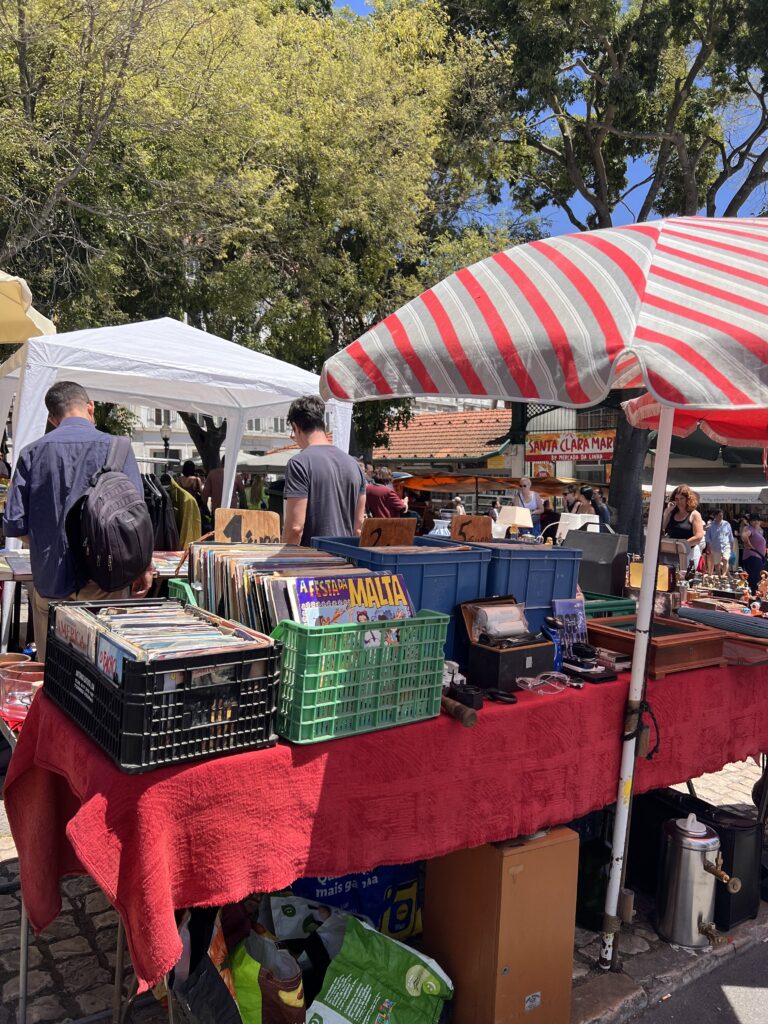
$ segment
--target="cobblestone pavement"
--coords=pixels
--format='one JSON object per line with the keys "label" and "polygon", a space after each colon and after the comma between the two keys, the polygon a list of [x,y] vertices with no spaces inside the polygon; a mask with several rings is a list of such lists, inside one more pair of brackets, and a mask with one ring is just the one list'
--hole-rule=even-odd
{"label": "cobblestone pavement", "polygon": [[[728,934],[728,943],[713,950],[689,951],[671,946],[659,939],[651,923],[651,904],[639,898],[636,922],[621,935],[622,973],[603,973],[597,968],[598,934],[577,928],[573,970],[574,988],[573,1024],[621,1024],[672,991],[716,966],[721,959],[768,938],[768,904],[764,904],[758,919],[735,928]],[[62,913],[42,936],[30,940],[28,1022],[59,1024],[107,1009],[112,1001],[117,917],[91,879],[82,876],[64,881]],[[16,1022],[20,933],[20,906],[18,894],[0,895],[0,1024]],[[751,761],[734,765],[695,781],[697,795],[714,804],[733,806],[746,813],[755,813],[750,790],[760,774],[758,766]],[[4,811],[0,802],[0,884],[18,877],[16,853]],[[129,1019],[137,1024],[156,1024],[168,1018],[159,1003],[135,1009]],[[126,968],[125,989],[130,985],[130,967]]]}
{"label": "cobblestone pavement", "polygon": [[[712,948],[693,950],[673,946],[659,938],[652,924],[653,906],[650,900],[637,893],[635,905],[636,916],[632,926],[623,926],[619,942],[622,969],[620,973],[604,973],[596,966],[599,950],[598,933],[577,928],[573,970],[574,992],[572,1024],[620,1024],[631,1019],[685,985],[718,966],[723,959],[762,942],[768,942],[768,903],[762,903],[757,919],[734,927],[727,935],[725,944]],[[745,762],[727,765],[722,771],[702,776],[693,781],[697,797],[717,806],[726,807],[753,818],[757,812],[751,798],[752,787],[760,777],[760,769],[753,759]],[[686,784],[672,787],[685,793]]]}

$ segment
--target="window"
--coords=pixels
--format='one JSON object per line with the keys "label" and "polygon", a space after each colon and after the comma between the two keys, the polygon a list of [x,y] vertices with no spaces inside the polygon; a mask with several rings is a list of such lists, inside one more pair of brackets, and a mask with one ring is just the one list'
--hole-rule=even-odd
{"label": "window", "polygon": [[618,409],[604,408],[593,408],[595,409],[579,410],[576,413],[576,430],[592,430],[615,429],[618,423],[620,413]]}
{"label": "window", "polygon": [[159,409],[157,407],[154,411],[154,421],[156,426],[169,425],[171,424],[171,414],[170,410]]}

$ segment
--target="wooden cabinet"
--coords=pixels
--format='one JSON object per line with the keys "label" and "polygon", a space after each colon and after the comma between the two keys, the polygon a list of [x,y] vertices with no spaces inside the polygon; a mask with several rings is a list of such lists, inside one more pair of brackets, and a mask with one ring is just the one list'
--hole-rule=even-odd
{"label": "wooden cabinet", "polygon": [[424,910],[424,951],[442,966],[454,983],[453,1024],[569,1024],[570,1014],[579,840],[576,832],[560,826],[543,837],[524,843],[513,841],[461,851],[427,862]]}

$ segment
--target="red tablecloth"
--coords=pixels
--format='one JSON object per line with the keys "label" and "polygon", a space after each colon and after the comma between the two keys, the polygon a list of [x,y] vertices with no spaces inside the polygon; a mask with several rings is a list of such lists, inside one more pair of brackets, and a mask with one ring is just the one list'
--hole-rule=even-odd
{"label": "red tablecloth", "polygon": [[[277,890],[303,875],[330,876],[438,855],[571,820],[615,800],[623,713],[628,683],[626,679],[543,698],[521,693],[518,706],[485,706],[474,729],[467,730],[446,716],[396,729],[305,747],[287,745],[134,776],[122,774],[43,694],[36,698],[14,754],[5,786],[5,802],[20,858],[22,888],[30,920],[38,931],[50,923],[60,910],[59,877],[85,869],[93,876],[123,917],[134,968],[142,986],[155,981],[177,961],[181,948],[174,921],[174,908],[234,901],[253,891]],[[649,696],[661,727],[662,747],[656,759],[638,765],[637,791],[676,783],[768,749],[768,666],[677,674],[650,685]]]}

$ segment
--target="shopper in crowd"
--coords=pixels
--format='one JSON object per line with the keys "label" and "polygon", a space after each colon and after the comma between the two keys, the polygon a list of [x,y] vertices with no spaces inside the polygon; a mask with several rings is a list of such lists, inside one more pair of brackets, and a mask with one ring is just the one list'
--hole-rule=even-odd
{"label": "shopper in crowd", "polygon": [[435,525],[435,514],[433,504],[431,500],[426,500],[424,505],[420,527],[420,533],[423,535],[429,534]]}
{"label": "shopper in crowd", "polygon": [[[222,456],[220,466],[209,471],[202,489],[202,499],[207,508],[209,500],[211,513],[215,515],[216,510],[222,506],[225,469],[225,460]],[[245,485],[241,475],[236,472],[233,486],[231,507],[243,507],[245,503]]]}
{"label": "shopper in crowd", "polygon": [[728,573],[733,543],[733,533],[729,522],[725,520],[723,511],[719,509],[714,512],[712,520],[705,528],[706,556],[707,572],[722,575]]}
{"label": "shopper in crowd", "polygon": [[268,507],[268,499],[264,476],[257,474],[252,474],[249,481],[246,486],[246,502],[247,508],[257,510],[266,510]]}
{"label": "shopper in crowd", "polygon": [[295,400],[290,406],[287,417],[293,438],[301,450],[287,462],[284,489],[285,504],[283,543],[308,545],[313,536],[351,536],[360,534],[365,514],[366,496],[366,479],[355,459],[330,443],[325,430],[325,404],[319,396],[309,395]]}
{"label": "shopper in crowd", "polygon": [[[65,525],[66,511],[87,490],[91,477],[106,464],[113,436],[95,429],[94,404],[83,387],[75,382],[61,381],[51,387],[45,397],[49,423],[53,429],[21,451],[10,487],[5,512],[5,535],[28,540],[34,588],[32,601],[35,636],[39,661],[45,658],[49,600],[91,600],[128,596],[128,589],[109,595],[91,580],[83,581],[74,553],[70,550]],[[143,496],[142,482],[133,452],[129,450],[123,469],[139,495]],[[131,585],[130,594],[136,597],[144,597],[153,583],[150,565]]]}
{"label": "shopper in crowd", "polygon": [[577,489],[575,485],[569,485],[563,493],[563,499],[565,507],[565,511],[569,513],[574,513],[578,511],[577,507],[580,503],[580,498]]}
{"label": "shopper in crowd", "polygon": [[601,522],[605,525],[610,527],[613,515],[613,509],[608,505],[607,496],[603,488],[598,487],[594,489],[595,493],[595,497],[598,503],[604,510],[601,514]]}
{"label": "shopper in crowd", "polygon": [[681,485],[674,490],[665,510],[662,523],[663,534],[672,539],[684,541],[688,548],[688,563],[693,565],[694,569],[698,568],[701,555],[700,545],[704,537],[704,524],[698,508],[698,497],[687,485]]}
{"label": "shopper in crowd", "polygon": [[[516,492],[513,504],[526,508],[530,511],[533,525],[533,531],[537,536],[540,532],[540,515],[543,510],[543,505],[542,500],[538,492],[532,490],[532,483],[529,477],[524,476],[520,478],[519,488]],[[525,529],[520,532],[527,532]]]}
{"label": "shopper in crowd", "polygon": [[606,505],[604,505],[598,496],[598,492],[588,485],[581,487],[579,492],[581,499],[579,511],[585,514],[593,514],[598,516],[601,527],[610,525],[610,512]]}
{"label": "shopper in crowd", "polygon": [[761,518],[758,513],[751,513],[748,518],[747,524],[742,530],[740,535],[743,547],[742,566],[747,573],[750,590],[755,594],[764,565],[766,550],[766,540],[762,530]]}
{"label": "shopper in crowd", "polygon": [[392,486],[392,472],[386,467],[382,466],[374,469],[373,476],[373,483],[366,486],[366,510],[368,514],[376,518],[388,518],[399,517],[408,511],[408,500],[400,497],[394,490]]}
{"label": "shopper in crowd", "polygon": [[499,511],[499,504],[498,499],[494,498],[491,501],[488,511],[488,515],[495,523],[498,519]]}
{"label": "shopper in crowd", "polygon": [[367,484],[374,482],[374,469],[373,464],[369,463],[365,463],[364,468],[364,473]]}
{"label": "shopper in crowd", "polygon": [[541,533],[545,535],[545,539],[548,537],[554,537],[555,530],[549,530],[547,529],[560,521],[560,514],[553,510],[549,499],[543,500],[543,509],[540,518]]}
{"label": "shopper in crowd", "polygon": [[182,471],[177,479],[177,483],[185,490],[196,497],[200,497],[202,493],[202,484],[199,476],[196,471],[193,460],[186,460],[182,466]]}
{"label": "shopper in crowd", "polygon": [[455,515],[466,515],[466,510],[462,498],[459,496],[455,496],[452,500],[453,511]]}

